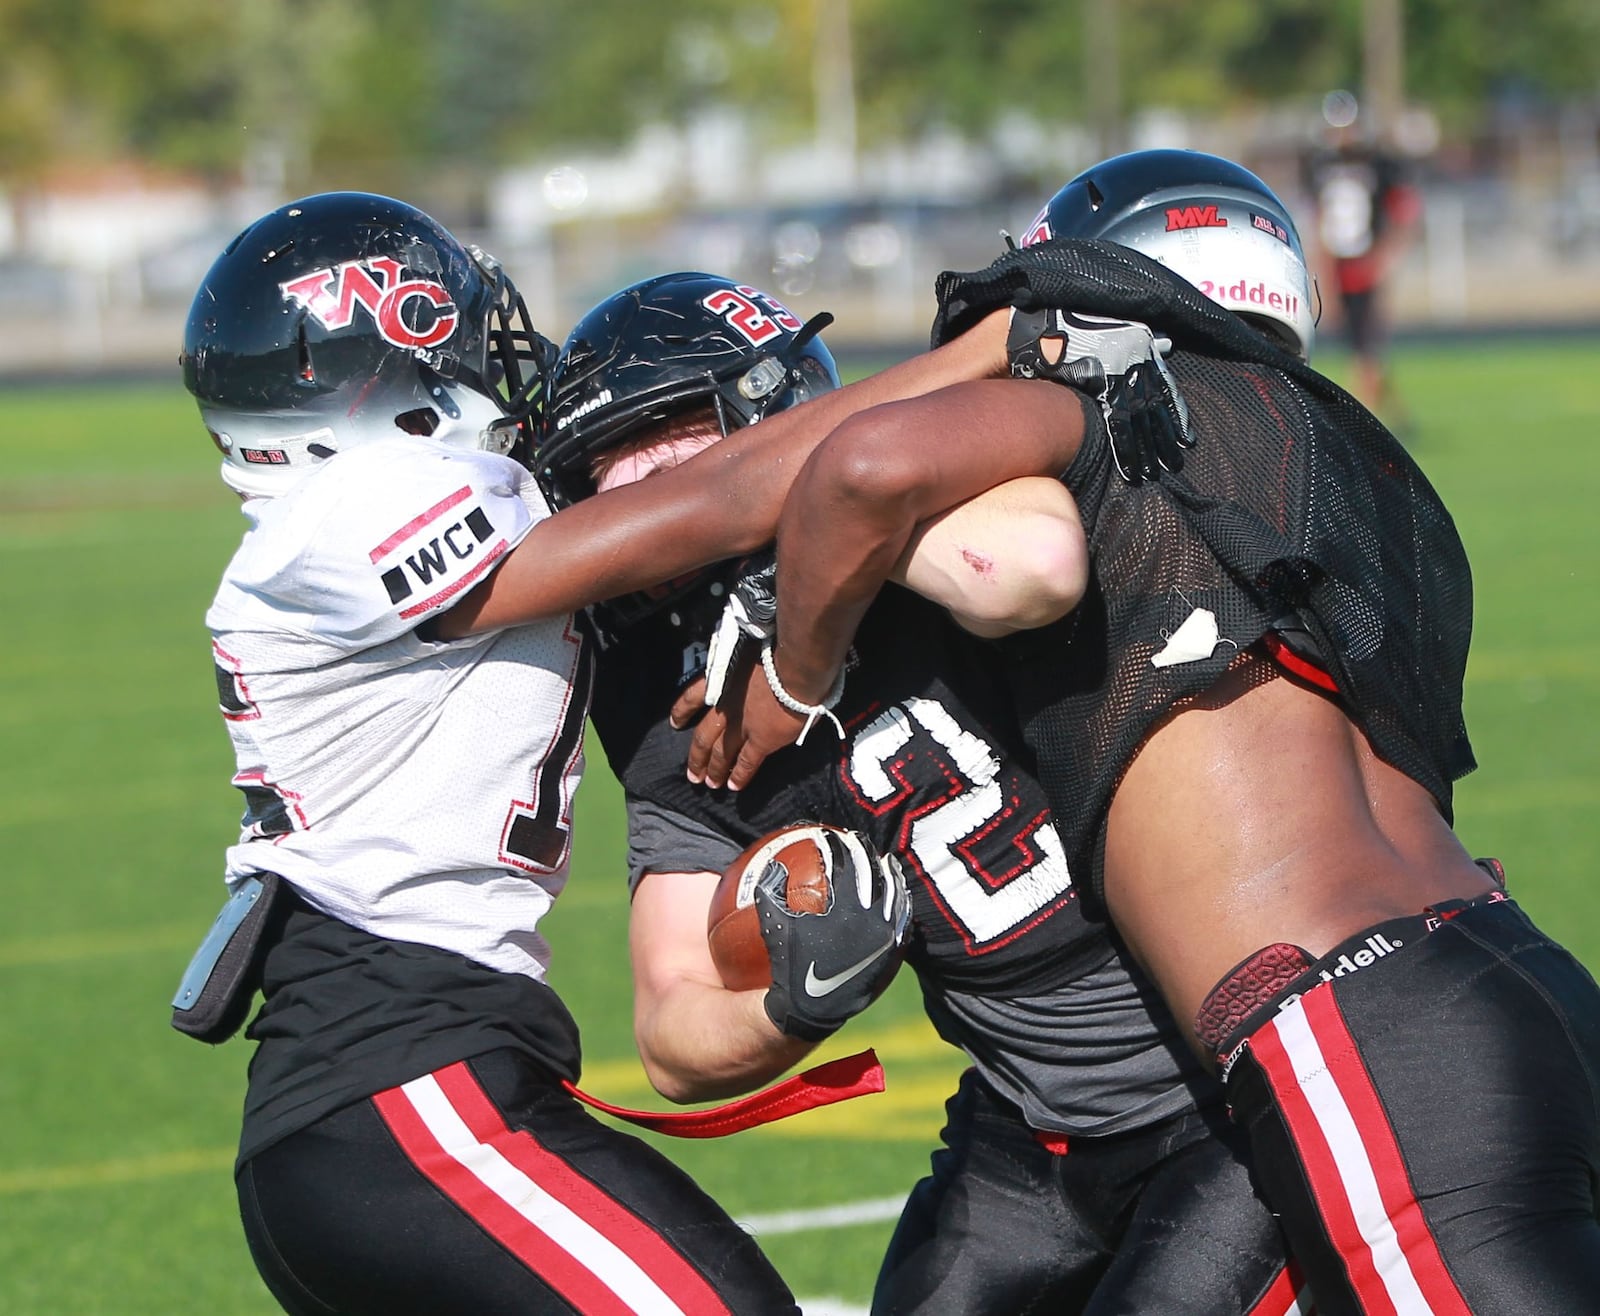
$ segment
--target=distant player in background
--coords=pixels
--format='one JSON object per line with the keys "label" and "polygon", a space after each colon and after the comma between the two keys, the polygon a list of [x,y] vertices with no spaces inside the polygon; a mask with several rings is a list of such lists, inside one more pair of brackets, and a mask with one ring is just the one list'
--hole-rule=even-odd
{"label": "distant player in background", "polygon": [[[1041,477],[996,487],[916,532],[885,591],[865,617],[833,725],[819,725],[744,792],[709,791],[684,779],[687,732],[668,725],[668,708],[703,683],[707,639],[732,587],[743,615],[759,615],[764,587],[760,575],[716,573],[675,594],[597,607],[591,619],[607,635],[598,655],[593,721],[627,796],[636,1036],[652,1083],[676,1101],[742,1093],[788,1068],[873,999],[871,973],[851,971],[884,945],[883,920],[845,900],[821,916],[772,910],[763,924],[778,971],[770,987],[737,993],[723,988],[707,948],[707,912],[719,873],[758,835],[803,818],[856,829],[903,864],[911,899],[908,959],[937,1032],[969,1057],[928,1176],[913,1189],[881,1269],[872,1309],[879,1316],[1010,1316],[1017,1312],[1287,1316],[1297,1298],[1277,1225],[1253,1191],[1238,1134],[1225,1123],[1219,1086],[1180,1042],[1174,1022],[1101,923],[1088,921],[1024,750],[996,654],[975,639],[1053,622],[1078,602],[1088,572],[1075,507],[1059,482]],[[610,297],[580,319],[556,364],[538,470],[566,500],[650,477],[751,420],[753,393],[782,389],[780,407],[819,397],[834,380],[827,349],[768,295],[717,276],[686,272],[643,281]],[[801,976],[808,964],[845,966],[827,989]],[[725,664],[721,631],[711,666]]]}
{"label": "distant player in background", "polygon": [[1388,361],[1388,313],[1384,297],[1394,271],[1417,237],[1422,213],[1421,194],[1407,178],[1404,162],[1361,128],[1356,98],[1347,91],[1334,91],[1324,99],[1325,144],[1304,156],[1302,182],[1315,208],[1313,255],[1354,357],[1354,393],[1404,439],[1412,431],[1412,419],[1396,391]]}

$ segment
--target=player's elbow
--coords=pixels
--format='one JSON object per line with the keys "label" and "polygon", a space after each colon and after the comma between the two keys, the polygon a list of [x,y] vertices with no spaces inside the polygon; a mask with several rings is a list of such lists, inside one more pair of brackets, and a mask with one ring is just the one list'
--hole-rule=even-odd
{"label": "player's elbow", "polygon": [[994,636],[1048,625],[1075,609],[1086,591],[1089,573],[1088,548],[1073,496],[1057,481],[1042,477],[1029,477],[1005,483],[929,522],[904,565],[903,583],[944,605],[965,628],[981,635]]}
{"label": "player's elbow", "polygon": [[689,1025],[687,1021],[704,1013],[698,1009],[688,1014],[674,1008],[652,1009],[648,1002],[642,1010],[636,1000],[634,1035],[637,1049],[645,1074],[655,1091],[666,1100],[678,1104],[724,1099],[747,1092],[762,1079],[764,1072],[727,1049],[726,1030],[715,1030],[709,1034]]}
{"label": "player's elbow", "polygon": [[675,1067],[652,1054],[641,1041],[639,1047],[641,1061],[647,1077],[655,1091],[665,1099],[676,1104],[685,1104],[708,1099],[716,1095],[705,1090],[707,1085],[693,1074]]}
{"label": "player's elbow", "polygon": [[764,1081],[765,1071],[745,1071],[735,1067],[730,1073],[717,1066],[707,1068],[704,1060],[683,1058],[657,1052],[652,1054],[641,1041],[639,1048],[643,1068],[652,1086],[660,1096],[676,1105],[732,1098],[745,1094]]}
{"label": "player's elbow", "polygon": [[836,507],[849,508],[853,520],[896,527],[907,526],[941,508],[927,506],[932,491],[928,464],[919,445],[909,441],[899,421],[899,404],[887,404],[855,415],[838,426],[813,456],[807,473],[815,492]]}
{"label": "player's elbow", "polygon": [[1078,523],[1041,511],[1019,513],[1013,526],[1014,540],[1020,551],[1009,554],[1002,564],[968,559],[973,572],[987,571],[991,577],[989,588],[964,590],[958,618],[967,629],[983,635],[995,636],[1049,625],[1070,613],[1081,601],[1087,587],[1089,568],[1087,546]]}
{"label": "player's elbow", "polygon": [[656,1022],[653,1016],[647,1014],[635,1020],[635,1035],[636,1047],[645,1073],[652,1087],[665,1099],[680,1104],[710,1099],[719,1095],[706,1075],[682,1060],[681,1047],[675,1045],[673,1036]]}

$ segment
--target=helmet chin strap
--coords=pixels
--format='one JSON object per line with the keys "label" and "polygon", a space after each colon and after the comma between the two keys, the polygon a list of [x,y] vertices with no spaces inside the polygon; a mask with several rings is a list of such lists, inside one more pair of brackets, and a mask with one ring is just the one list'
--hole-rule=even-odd
{"label": "helmet chin strap", "polygon": [[[440,422],[430,435],[422,436],[451,447],[507,455],[520,435],[520,419],[506,414],[495,400],[464,384],[450,384],[435,376],[429,382],[428,393]],[[222,467],[223,481],[245,498],[273,497],[283,493],[317,468],[315,463],[308,465],[298,459],[287,465],[247,466],[225,458]],[[333,430],[327,427],[292,436],[274,436],[260,441],[277,448],[292,448],[324,461],[347,449],[384,441],[386,435],[367,433],[359,437],[347,435],[344,444],[338,443]],[[408,431],[396,425],[389,433],[398,438]]]}
{"label": "helmet chin strap", "polygon": [[520,418],[506,413],[497,399],[483,394],[466,382],[466,371],[453,387],[441,383],[436,386],[442,395],[435,398],[441,412],[441,422],[429,438],[452,447],[490,451],[503,455],[508,452],[518,436]]}

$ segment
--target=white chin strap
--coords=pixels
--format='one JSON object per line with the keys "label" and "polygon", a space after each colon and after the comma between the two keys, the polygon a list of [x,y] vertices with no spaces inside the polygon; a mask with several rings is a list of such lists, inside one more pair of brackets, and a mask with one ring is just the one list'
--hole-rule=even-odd
{"label": "white chin strap", "polygon": [[221,468],[221,478],[226,485],[244,498],[275,497],[285,492],[309,472],[309,468],[265,467],[259,470],[238,466],[224,459]]}

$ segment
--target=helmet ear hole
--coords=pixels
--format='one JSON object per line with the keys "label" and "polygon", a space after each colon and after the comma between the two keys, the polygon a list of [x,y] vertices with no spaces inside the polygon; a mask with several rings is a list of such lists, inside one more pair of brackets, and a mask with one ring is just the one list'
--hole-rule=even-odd
{"label": "helmet ear hole", "polygon": [[399,429],[408,434],[421,437],[431,437],[438,427],[439,421],[438,413],[431,407],[422,407],[398,414],[395,418],[395,424]]}

